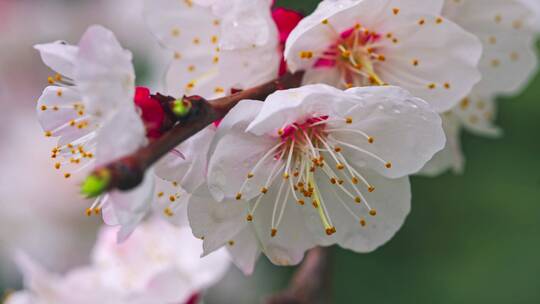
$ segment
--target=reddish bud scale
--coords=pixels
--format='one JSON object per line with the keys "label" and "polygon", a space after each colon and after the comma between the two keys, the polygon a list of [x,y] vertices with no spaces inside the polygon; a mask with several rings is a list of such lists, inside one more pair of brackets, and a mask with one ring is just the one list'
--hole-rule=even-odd
{"label": "reddish bud scale", "polygon": [[141,111],[141,117],[145,125],[147,132],[147,137],[155,139],[161,136],[161,129],[165,118],[165,114],[160,102],[153,98],[150,94],[150,90],[144,87],[137,87],[135,94],[134,101],[137,106]]}
{"label": "reddish bud scale", "polygon": [[[300,13],[293,10],[277,7],[272,12],[272,16],[277,27],[279,32],[280,47],[283,54],[283,52],[287,39],[292,31],[303,18],[304,16]],[[282,56],[280,65],[279,76],[284,75],[287,71],[287,66],[283,56]]]}

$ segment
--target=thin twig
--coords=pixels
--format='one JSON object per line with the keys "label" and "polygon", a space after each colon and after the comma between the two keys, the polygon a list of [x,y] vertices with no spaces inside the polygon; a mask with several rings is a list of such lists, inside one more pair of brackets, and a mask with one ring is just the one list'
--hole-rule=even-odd
{"label": "thin twig", "polygon": [[280,293],[272,296],[265,302],[268,304],[314,304],[331,303],[330,296],[331,284],[330,279],[331,265],[329,248],[323,247],[318,247],[309,251],[303,263],[294,275],[287,289]]}
{"label": "thin twig", "polygon": [[96,169],[92,174],[100,177],[105,169],[109,178],[105,191],[109,191],[114,189],[127,190],[133,189],[141,183],[144,177],[145,171],[170,151],[181,143],[197,133],[215,121],[222,119],[239,101],[248,99],[263,100],[269,95],[278,90],[292,88],[300,86],[304,72],[298,72],[293,74],[288,73],[272,81],[237,93],[229,96],[212,100],[207,100],[199,96],[194,96],[184,97],[184,100],[188,100],[193,106],[192,113],[187,118],[176,125],[166,132],[158,139],[145,146],[134,153]]}

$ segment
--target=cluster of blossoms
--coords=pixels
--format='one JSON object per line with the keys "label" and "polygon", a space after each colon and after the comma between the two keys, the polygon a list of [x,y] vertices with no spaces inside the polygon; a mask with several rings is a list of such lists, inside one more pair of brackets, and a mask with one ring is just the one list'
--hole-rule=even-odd
{"label": "cluster of blossoms", "polygon": [[[178,97],[173,98],[135,87],[135,76],[130,53],[122,48],[112,33],[103,27],[92,26],[75,47],[62,41],[36,46],[46,64],[56,71],[38,103],[38,116],[47,136],[58,137],[58,145],[51,151],[57,168],[69,178],[77,171],[95,171],[82,185],[86,195],[101,195],[86,213],[102,214],[106,223],[120,226],[118,241],[125,241],[149,212],[160,214],[174,225],[189,224],[195,236],[203,240],[204,256],[225,247],[234,263],[247,274],[251,273],[261,252],[277,265],[299,264],[308,249],[336,244],[356,252],[370,252],[385,243],[398,231],[410,211],[411,193],[408,176],[418,173],[436,175],[450,168],[458,171],[463,167],[458,135],[462,127],[487,136],[500,133],[493,125],[496,95],[520,91],[537,66],[534,48],[538,19],[523,0],[324,0],[309,17],[281,8],[273,8],[270,0],[188,0],[182,1],[148,0],[144,9],[145,19],[160,43],[171,52],[171,63],[165,78],[166,94]],[[196,117],[188,95],[197,95],[207,99],[223,98],[276,79],[287,73],[304,72],[302,87],[276,91],[263,100],[241,100],[227,115],[180,144],[154,165],[137,188],[105,192],[113,173],[104,165],[130,154],[166,135],[173,126],[191,123],[185,117]],[[157,239],[162,232],[149,231],[148,241]]]}

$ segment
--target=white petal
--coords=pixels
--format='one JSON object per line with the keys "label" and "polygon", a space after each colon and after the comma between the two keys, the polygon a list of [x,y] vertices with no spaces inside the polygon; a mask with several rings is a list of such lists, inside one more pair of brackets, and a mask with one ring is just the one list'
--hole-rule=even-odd
{"label": "white petal", "polygon": [[[48,86],[44,91],[37,103],[36,110],[40,124],[45,132],[51,132],[51,136],[68,138],[72,141],[85,135],[93,131],[95,128],[90,117],[86,116],[83,110],[81,113],[81,95],[74,89],[67,87],[66,88],[54,86]],[[89,126],[82,128],[77,127],[84,122],[88,122]]]}
{"label": "white petal", "polygon": [[90,113],[99,117],[108,117],[114,113],[113,109],[126,108],[134,108],[133,98],[135,90],[135,75],[133,66],[131,62],[132,56],[130,52],[123,49],[112,32],[100,26],[92,26],[84,34],[79,44],[79,51],[76,59],[75,74],[75,80],[83,98],[87,109]]}
{"label": "white petal", "polygon": [[333,68],[329,66],[328,68],[324,68],[310,69],[306,70],[303,79],[303,84],[309,85],[312,84],[321,84],[319,83],[330,85],[334,85],[340,82],[341,78],[341,75],[338,69]]}
{"label": "white petal", "polygon": [[254,272],[255,265],[260,255],[260,251],[258,241],[256,237],[254,229],[248,225],[245,227],[232,239],[227,248],[230,255],[234,264],[246,275],[250,275]]}
{"label": "white petal", "polygon": [[[325,236],[319,220],[318,227],[316,222],[314,229],[318,229],[320,237],[325,237],[332,240],[345,248],[358,252],[370,252],[389,241],[402,226],[410,210],[411,194],[409,181],[407,177],[398,179],[387,179],[369,170],[361,170],[361,174],[376,188],[374,192],[363,191],[365,198],[371,207],[377,211],[377,216],[371,216],[366,205],[356,203],[333,185],[325,180],[319,183],[321,187],[321,192],[327,195],[325,200],[329,215],[336,229],[336,233],[330,237]],[[367,224],[364,228],[360,223],[360,219],[364,219]],[[346,204],[354,216],[342,205]]]}
{"label": "white petal", "polygon": [[185,191],[192,192],[200,186],[205,181],[208,152],[211,143],[216,133],[216,127],[211,125],[196,134],[175,148],[175,150],[166,155],[156,166],[156,175],[171,182],[177,181]]}
{"label": "white petal", "polygon": [[233,239],[246,225],[246,207],[244,203],[231,200],[226,200],[222,202],[218,202],[213,199],[207,188],[203,185],[191,197],[188,207],[188,215],[191,227],[195,236],[199,238],[204,238],[203,248],[206,255],[220,248],[227,242]]}
{"label": "white petal", "polygon": [[188,203],[192,195],[184,189],[180,183],[173,181],[164,180],[156,176],[155,179],[155,189],[153,201],[153,210],[158,214],[163,216],[163,218],[173,225],[183,227],[188,225],[187,210]]}
{"label": "white petal", "polygon": [[[367,87],[363,88],[354,88],[346,91],[347,94],[356,95],[359,99],[358,105],[352,109],[348,115],[353,119],[350,125],[343,123],[330,123],[330,129],[334,127],[339,129],[360,130],[373,139],[373,144],[364,136],[345,131],[332,132],[330,137],[338,140],[337,144],[343,148],[344,155],[348,161],[360,167],[369,167],[386,177],[393,178],[402,177],[419,171],[432,156],[444,147],[445,139],[439,115],[432,110],[426,102],[414,97],[404,90],[397,87]],[[379,157],[378,159],[356,148],[370,152]]]}
{"label": "white petal", "polygon": [[464,164],[465,160],[461,150],[461,123],[459,118],[451,112],[447,112],[442,115],[443,127],[446,135],[447,141],[444,149],[435,154],[435,155],[424,167],[418,174],[432,177],[440,175],[450,169],[457,174],[463,173]]}
{"label": "white petal", "polygon": [[55,288],[54,285],[58,278],[55,274],[50,273],[35,261],[23,252],[17,252],[15,256],[15,260],[17,264],[24,276],[24,281],[25,287],[29,289],[38,294],[42,293],[53,292]]}
{"label": "white petal", "polygon": [[186,94],[197,94],[209,99],[229,95],[232,89],[246,89],[274,79],[278,73],[280,55],[275,44],[253,48],[234,50],[221,50],[217,53],[215,44],[205,51],[200,46],[187,48],[201,48],[200,53],[195,56],[182,55],[182,57],[173,59],[167,74],[167,91],[177,97]]}
{"label": "white petal", "polygon": [[[97,156],[96,154],[97,165],[102,165],[127,155],[134,152],[146,143],[146,130],[140,117],[133,108],[127,108],[122,110],[115,115],[108,121],[104,122],[99,130],[99,134],[97,140]],[[129,132],[124,131],[129,130]]]}
{"label": "white petal", "polygon": [[192,292],[197,292],[192,285],[191,278],[188,273],[184,273],[178,269],[170,268],[159,273],[150,279],[147,285],[146,292],[146,296],[154,301],[158,301],[165,303],[183,303],[187,301],[192,294]]}
{"label": "white petal", "polygon": [[42,60],[45,64],[58,73],[62,75],[70,78],[74,78],[74,64],[76,56],[78,51],[78,47],[71,45],[69,45],[65,42],[61,41],[57,41],[57,42],[45,44],[38,44],[33,47],[40,52]]}
{"label": "white petal", "polygon": [[316,85],[309,85],[294,89],[278,91],[268,96],[260,112],[250,124],[247,131],[258,135],[266,134],[277,137],[278,130],[294,123],[302,123],[307,119],[316,116],[322,116],[335,114],[349,108],[355,104],[352,96],[344,94],[342,91],[330,86],[322,84]]}
{"label": "white petal", "polygon": [[[467,95],[473,87],[480,79],[480,74],[477,67],[481,55],[482,47],[477,38],[450,21],[433,15],[419,14],[401,14],[388,18],[385,30],[392,33],[397,42],[392,39],[384,39],[381,43],[380,52],[385,55],[386,60],[375,67],[381,78],[392,85],[400,86],[408,90],[414,95],[427,101],[439,112],[448,110],[457,104],[457,102]],[[424,25],[418,25],[419,20],[426,20]],[[436,19],[443,20],[437,23]]]}
{"label": "white petal", "polygon": [[145,177],[141,185],[134,189],[129,191],[122,191],[116,190],[109,193],[107,198],[105,204],[111,204],[114,209],[114,213],[121,228],[118,234],[118,242],[124,242],[134,230],[151,208],[152,198],[154,191],[154,186],[153,173],[151,171],[146,172]]}
{"label": "white petal", "polygon": [[[315,238],[312,235],[307,225],[307,220],[303,215],[302,208],[310,208],[309,205],[305,206],[301,206],[295,202],[291,193],[284,205],[283,217],[278,227],[272,227],[272,220],[275,206],[276,208],[275,225],[276,225],[283,205],[283,201],[286,195],[286,190],[283,191],[280,201],[276,202],[278,189],[276,182],[260,203],[258,208],[253,215],[253,225],[256,230],[258,240],[261,246],[261,249],[271,262],[277,265],[286,266],[295,265],[301,262],[306,251],[318,245]],[[273,228],[277,228],[277,234],[272,238],[271,233]],[[279,183],[283,179],[278,179]],[[287,183],[285,189],[289,186]]]}
{"label": "white petal", "polygon": [[194,4],[189,1],[163,0],[145,0],[145,19],[153,33],[163,45],[172,50],[181,51],[183,56],[187,56],[191,57],[195,54],[200,54],[201,50],[214,50],[217,45],[212,43],[212,36],[219,36],[220,26],[220,19],[212,13],[211,8]]}
{"label": "white petal", "polygon": [[[260,187],[265,184],[269,174],[275,163],[274,155],[268,154],[279,142],[272,138],[258,136],[244,132],[247,125],[258,112],[263,102],[258,101],[242,101],[224,119],[220,125],[209,153],[211,155],[208,166],[208,186],[214,197],[219,201],[225,198],[235,198],[238,192],[242,192],[242,199],[249,199],[260,193]],[[242,186],[247,179],[249,173],[255,174],[245,185],[243,190]]]}
{"label": "white petal", "polygon": [[276,26],[271,15],[269,0],[233,0],[229,1],[217,1],[213,11],[218,15],[222,17],[221,31],[223,39],[221,45],[225,49],[251,48],[254,45],[258,46],[267,45],[271,40],[273,45],[276,45],[278,35]]}
{"label": "white petal", "polygon": [[467,98],[463,99],[459,106],[452,109],[453,114],[457,116],[466,129],[479,135],[494,137],[500,136],[502,132],[497,126],[494,126],[494,122],[496,117],[496,101],[494,96],[484,96],[477,94],[473,91]]}
{"label": "white petal", "polygon": [[22,291],[11,294],[10,294],[5,298],[5,302],[2,304],[41,304],[35,300],[31,293],[32,292],[25,291]]}
{"label": "white petal", "polygon": [[[285,55],[291,70],[325,68],[314,65],[321,56],[341,39],[340,34],[352,28],[358,23],[381,36],[374,44],[377,54],[384,56],[384,60],[373,59],[374,71],[384,82],[403,87],[433,105],[437,111],[448,110],[467,94],[480,77],[476,66],[481,56],[481,44],[476,38],[451,22],[439,17],[441,1],[435,1],[426,6],[425,1],[407,1],[414,4],[406,5],[405,1],[356,1],[354,5],[346,5],[341,8],[316,13],[304,19],[292,33],[287,43]],[[311,52],[313,56],[302,56],[303,52]],[[343,86],[340,81],[333,86]],[[422,26],[418,23],[423,20]],[[450,64],[453,68],[447,69]]]}
{"label": "white petal", "polygon": [[[354,1],[348,0],[332,1],[326,0],[321,2],[316,10],[310,15],[303,19],[291,33],[287,41],[285,51],[285,57],[289,67],[293,72],[302,69],[308,69],[316,62],[316,58],[306,59],[299,56],[302,51],[310,51],[316,54],[320,54],[327,50],[329,46],[336,42],[339,34],[353,27],[357,23],[370,27],[375,24],[384,16],[383,9],[387,9],[390,14],[393,8],[398,8],[403,11],[409,11],[439,14],[441,9],[443,0],[428,1],[408,0],[401,1],[397,0],[363,1]],[[332,27],[323,24],[323,20],[328,20]],[[376,28],[369,28],[372,30]]]}
{"label": "white petal", "polygon": [[482,94],[507,93],[514,93],[521,90],[535,72],[537,65],[535,39],[535,33],[528,25],[530,20],[533,16],[529,8],[516,0],[465,0],[458,3],[454,1],[447,1],[443,13],[470,32],[479,37],[483,44],[484,52],[479,66],[483,77],[475,90]]}

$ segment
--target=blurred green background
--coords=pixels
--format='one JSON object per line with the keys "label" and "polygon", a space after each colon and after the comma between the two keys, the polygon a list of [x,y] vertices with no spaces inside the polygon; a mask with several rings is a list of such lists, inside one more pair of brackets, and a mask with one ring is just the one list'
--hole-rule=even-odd
{"label": "blurred green background", "polygon": [[[473,303],[477,304],[540,303],[540,99],[540,76],[537,76],[521,95],[510,98],[500,98],[498,123],[505,131],[504,137],[496,140],[463,134],[463,147],[467,162],[465,174],[461,176],[449,174],[433,179],[413,177],[413,209],[405,225],[393,240],[375,252],[363,255],[333,247],[334,274],[332,291],[334,303]],[[294,269],[273,266],[262,257],[252,278],[244,278],[235,269],[220,283],[208,292],[206,303],[258,303],[262,295],[268,295],[285,287]],[[276,4],[310,13],[319,0],[278,0]],[[139,71],[145,71],[145,61],[138,60]]]}
{"label": "blurred green background", "polygon": [[[335,303],[449,303],[505,303],[540,303],[540,76],[537,76],[521,95],[510,98],[500,98],[498,125],[504,129],[504,137],[497,139],[480,138],[466,133],[463,137],[463,147],[467,162],[465,174],[458,176],[449,174],[436,178],[413,177],[413,205],[412,212],[404,226],[393,240],[375,252],[362,255],[333,247],[334,258],[333,298]],[[256,275],[272,279],[258,286],[260,294],[269,294],[286,286],[291,270],[278,268],[261,261],[258,266]],[[284,0],[276,4],[309,12],[316,7],[317,0],[288,1]],[[254,303],[256,299],[246,299],[246,303]]]}

